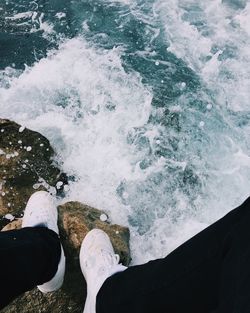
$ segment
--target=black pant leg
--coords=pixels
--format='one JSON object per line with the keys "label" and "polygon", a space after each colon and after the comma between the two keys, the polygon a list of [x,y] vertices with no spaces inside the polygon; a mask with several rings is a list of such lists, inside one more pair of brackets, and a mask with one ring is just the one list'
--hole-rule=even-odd
{"label": "black pant leg", "polygon": [[234,228],[228,235],[225,241],[225,245],[219,290],[219,304],[216,312],[221,313],[250,313],[250,206],[248,212],[243,218],[240,223],[236,224]]}
{"label": "black pant leg", "polygon": [[0,232],[0,309],[7,305],[12,300],[19,295],[27,291],[32,289],[36,286],[44,283],[53,278],[57,270],[61,254],[61,248],[58,236],[55,232],[44,227],[28,227],[18,230],[13,230],[4,232]]}
{"label": "black pant leg", "polygon": [[[189,240],[167,256],[166,258],[153,261],[146,264],[132,267],[121,273],[118,273],[107,279],[99,292],[97,299],[97,313],[102,313],[106,312],[113,313],[156,313],[181,313],[185,312],[192,313],[209,313],[223,305],[221,297],[231,297],[229,293],[223,294],[223,287],[228,283],[227,276],[229,271],[235,271],[235,266],[239,267],[243,264],[237,256],[239,249],[233,249],[237,245],[233,242],[239,242],[244,237],[249,237],[250,232],[250,228],[240,226],[250,224],[250,197],[239,207]],[[231,266],[227,261],[229,253],[233,261],[232,255],[236,257],[238,263],[231,262]],[[244,254],[247,255],[250,250],[250,240],[248,246],[244,240]],[[250,262],[248,267],[244,264],[246,273],[249,277],[250,271]],[[232,313],[229,311],[215,311],[222,313]],[[242,229],[241,233],[236,230]],[[231,311],[237,313],[239,311]]]}

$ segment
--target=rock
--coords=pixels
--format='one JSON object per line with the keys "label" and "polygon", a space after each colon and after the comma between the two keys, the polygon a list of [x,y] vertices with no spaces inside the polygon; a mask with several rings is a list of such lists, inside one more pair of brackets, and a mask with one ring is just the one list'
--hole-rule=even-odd
{"label": "rock", "polygon": [[[68,202],[58,208],[59,212],[59,224],[60,234],[66,257],[66,274],[64,284],[60,290],[49,294],[42,294],[37,288],[16,299],[15,301],[1,311],[4,313],[29,313],[45,312],[48,313],[82,313],[86,296],[86,284],[80,269],[79,260],[79,254],[81,243],[88,231],[94,228],[99,228],[107,232],[111,239],[115,250],[120,255],[123,264],[128,265],[130,261],[129,238],[129,229],[116,225],[112,225],[107,222],[101,221],[100,218],[104,212],[90,207],[78,202]],[[21,219],[10,223],[3,230],[15,229],[21,227]]]}
{"label": "rock", "polygon": [[46,189],[52,186],[56,186],[56,184],[60,179],[60,171],[54,164],[52,159],[55,154],[48,140],[38,132],[32,131],[8,120],[0,119],[0,226],[3,226],[4,221],[1,219],[5,214],[10,213],[16,216],[20,216],[30,195],[37,189]]}
{"label": "rock", "polygon": [[94,228],[99,228],[106,232],[110,237],[116,253],[120,254],[121,261],[124,265],[128,265],[130,262],[129,239],[129,232],[128,228],[122,227],[118,225],[113,225],[100,219],[101,215],[106,213],[97,209],[90,207],[79,202],[69,202],[59,207],[59,226],[61,230],[61,235],[64,241],[64,244],[68,251],[71,250],[73,255],[77,254],[77,259],[80,249],[81,243],[87,232]]}
{"label": "rock", "polygon": [[23,219],[19,218],[15,220],[6,225],[2,230],[3,231],[13,230],[16,229],[20,229],[22,225],[22,220]]}

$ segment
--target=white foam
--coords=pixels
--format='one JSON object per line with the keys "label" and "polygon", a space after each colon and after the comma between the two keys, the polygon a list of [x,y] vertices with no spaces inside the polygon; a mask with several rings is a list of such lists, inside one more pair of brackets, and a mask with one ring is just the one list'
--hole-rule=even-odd
{"label": "white foam", "polygon": [[[219,0],[206,1],[190,0],[175,0],[165,1],[160,0],[155,2],[154,8],[155,12],[166,26],[166,40],[169,44],[168,50],[185,61],[187,65],[199,75],[202,81],[215,95],[217,107],[209,102],[207,109],[212,114],[221,108],[221,131],[219,125],[211,124],[210,115],[207,121],[197,121],[203,131],[206,131],[211,140],[211,145],[207,146],[201,142],[202,159],[196,163],[204,189],[204,193],[201,197],[197,197],[194,204],[197,211],[195,218],[192,211],[188,215],[189,204],[181,194],[174,195],[179,201],[176,208],[179,213],[183,204],[183,221],[179,220],[177,224],[171,221],[171,214],[167,214],[172,208],[166,208],[166,216],[162,219],[156,219],[153,227],[144,235],[132,234],[136,237],[132,248],[135,255],[135,264],[145,258],[149,260],[157,255],[163,256],[192,235],[211,223],[234,207],[242,202],[249,194],[250,169],[249,164],[250,148],[249,141],[249,127],[240,127],[232,123],[227,115],[227,108],[236,112],[249,112],[250,60],[249,49],[250,39],[249,35],[250,7],[249,2],[244,10],[240,9],[235,10],[225,5]],[[143,240],[143,248],[138,253],[138,246],[135,242]],[[202,27],[196,26],[195,21],[201,21]],[[194,146],[193,154],[197,151]],[[195,141],[190,144],[195,146]],[[202,179],[203,174],[206,178]],[[184,227],[185,231],[181,232]]]}
{"label": "white foam", "polygon": [[[249,109],[249,103],[250,63],[249,47],[250,41],[249,25],[250,15],[250,6],[249,2],[244,10],[233,10],[229,7],[222,4],[220,0],[213,0],[208,2],[193,0],[184,0],[180,1],[172,0],[165,2],[160,0],[156,2],[156,11],[160,14],[163,21],[166,21],[166,37],[170,45],[168,50],[172,52],[178,57],[183,59],[193,69],[202,75],[202,79],[214,90],[218,92],[218,99],[223,107],[225,102],[227,102],[227,106],[236,111],[240,111]],[[226,55],[230,47],[235,55],[232,57]],[[197,20],[203,24],[203,27],[198,27],[193,23]],[[186,15],[189,13],[191,17],[187,20]],[[226,56],[221,60],[222,54]]]}
{"label": "white foam", "polygon": [[27,18],[31,18],[33,14],[33,12],[29,11],[25,12],[23,12],[12,15],[14,16],[10,16],[4,17],[8,20],[17,20]]}
{"label": "white foam", "polygon": [[[13,119],[27,127],[40,131],[49,138],[64,163],[62,168],[68,173],[77,176],[78,181],[73,183],[68,198],[82,201],[113,213],[112,217],[118,222],[125,224],[127,215],[126,210],[117,199],[116,188],[123,179],[133,177],[133,156],[127,143],[127,133],[132,128],[144,125],[147,121],[150,113],[151,93],[142,85],[140,77],[135,73],[127,74],[122,67],[120,57],[121,52],[118,48],[110,51],[96,50],[88,46],[84,40],[78,38],[70,40],[61,46],[58,52],[45,59],[25,71],[19,78],[13,78],[10,89],[0,89],[1,108],[1,116]],[[68,101],[64,108],[63,101]]]}
{"label": "white foam", "polygon": [[243,29],[250,37],[250,18],[249,20],[250,12],[250,3],[247,3],[247,4],[244,10],[235,16],[234,20],[238,22],[240,25],[241,29]]}

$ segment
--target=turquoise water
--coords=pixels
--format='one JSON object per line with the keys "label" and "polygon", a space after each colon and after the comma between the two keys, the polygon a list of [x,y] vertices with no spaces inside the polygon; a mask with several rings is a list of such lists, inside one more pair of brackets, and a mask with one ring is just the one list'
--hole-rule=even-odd
{"label": "turquoise water", "polygon": [[207,3],[201,0],[137,1],[40,1],[0,1],[0,116],[12,119],[47,136],[58,154],[56,161],[60,163],[64,171],[75,178],[66,194],[67,200],[79,200],[106,210],[112,222],[124,224],[130,227],[133,262],[139,263],[155,257],[163,256],[185,240],[243,201],[249,194],[250,170],[250,21],[250,4],[243,0],[212,0]]}

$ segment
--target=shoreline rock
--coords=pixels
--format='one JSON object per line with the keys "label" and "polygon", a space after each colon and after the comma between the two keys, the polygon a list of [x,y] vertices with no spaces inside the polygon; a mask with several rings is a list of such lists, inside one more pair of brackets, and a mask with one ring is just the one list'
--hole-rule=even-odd
{"label": "shoreline rock", "polygon": [[65,174],[62,173],[53,160],[55,153],[48,140],[43,136],[37,132],[28,129],[14,122],[4,119],[0,119],[0,227],[7,223],[2,219],[8,212],[16,217],[20,217],[25,207],[27,201],[31,194],[36,190],[45,190],[50,187],[54,187],[55,192],[57,183],[61,178],[65,184]]}

